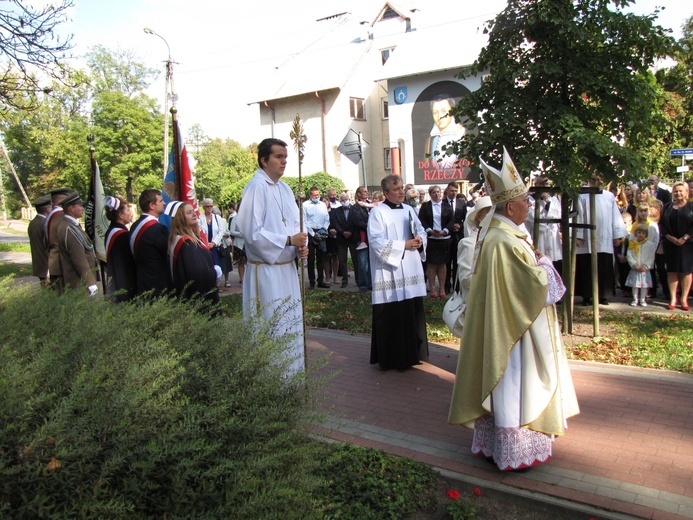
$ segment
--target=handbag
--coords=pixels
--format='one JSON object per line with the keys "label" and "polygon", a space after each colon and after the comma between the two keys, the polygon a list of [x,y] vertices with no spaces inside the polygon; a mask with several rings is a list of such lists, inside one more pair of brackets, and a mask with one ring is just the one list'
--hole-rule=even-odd
{"label": "handbag", "polygon": [[445,304],[442,314],[443,319],[451,333],[456,337],[461,337],[464,323],[464,315],[466,308],[466,301],[459,290],[459,280],[456,280],[455,286],[451,296]]}

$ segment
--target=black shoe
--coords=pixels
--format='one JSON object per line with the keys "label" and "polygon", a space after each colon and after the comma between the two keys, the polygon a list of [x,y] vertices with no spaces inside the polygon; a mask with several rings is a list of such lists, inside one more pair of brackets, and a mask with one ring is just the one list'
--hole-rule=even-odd
{"label": "black shoe", "polygon": [[591,298],[583,298],[582,305],[585,306],[592,306],[592,302]]}
{"label": "black shoe", "polygon": [[330,288],[330,285],[322,282],[321,282],[317,284],[318,288]]}
{"label": "black shoe", "polygon": [[605,298],[601,298],[600,300],[599,298],[599,304],[602,305],[608,306],[609,305],[609,301]]}
{"label": "black shoe", "polygon": [[345,281],[344,280],[341,284],[341,288],[346,288],[348,283]]}
{"label": "black shoe", "polygon": [[309,288],[311,289],[315,289],[315,284],[316,283],[312,282],[309,284]]}

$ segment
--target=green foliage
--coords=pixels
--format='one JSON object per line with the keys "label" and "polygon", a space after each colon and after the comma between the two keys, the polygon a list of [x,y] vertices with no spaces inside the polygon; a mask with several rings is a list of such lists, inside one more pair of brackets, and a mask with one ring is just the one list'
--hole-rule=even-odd
{"label": "green foliage", "polygon": [[202,316],[197,305],[170,300],[115,305],[70,292],[62,297],[33,286],[14,287],[6,280],[0,284],[0,499],[0,516],[18,518],[319,518],[319,506],[313,494],[321,480],[315,476],[317,443],[310,441],[302,426],[313,420],[314,378],[283,378],[282,342],[270,338],[271,325],[256,332],[239,318]]}
{"label": "green foliage", "polygon": [[[108,191],[125,196],[129,202],[136,201],[136,195],[144,189],[154,187],[160,188],[162,171],[163,116],[158,113],[155,100],[142,94],[130,97],[119,91],[105,90],[95,94],[92,109],[97,151],[96,155],[101,171],[102,180],[104,187],[108,186]],[[153,186],[134,182],[149,174],[156,174],[157,182]]]}
{"label": "green foliage", "polygon": [[631,179],[648,176],[646,155],[657,148],[657,136],[667,129],[663,95],[649,70],[657,58],[665,57],[674,50],[674,41],[663,28],[653,25],[657,15],[638,16],[620,11],[631,1],[591,0],[510,0],[507,6],[487,27],[489,42],[472,66],[462,70],[461,77],[488,74],[480,89],[462,98],[453,110],[454,115],[471,129],[452,150],[475,161],[479,155],[494,165],[500,165],[503,145],[508,148],[518,169],[525,175],[537,170],[564,190],[572,191],[593,173],[599,173],[607,182],[618,179],[624,171]]}
{"label": "green foliage", "polygon": [[19,243],[10,243],[4,242],[0,244],[0,251],[22,252],[29,253],[31,249],[29,244]]}
{"label": "green foliage", "polygon": [[[318,172],[302,177],[303,193],[307,199],[307,195],[310,188],[314,186],[320,190],[321,196],[325,196],[328,189],[335,189],[338,193],[342,192],[345,188],[343,181],[324,172]],[[287,183],[296,196],[299,194],[298,177],[286,177],[286,176],[281,179]]]}
{"label": "green foliage", "polygon": [[[159,112],[154,99],[145,96],[142,92],[153,72],[145,67],[127,51],[109,51],[102,47],[98,47],[87,56],[92,69],[69,72],[68,85],[54,81],[49,92],[33,110],[17,109],[3,114],[0,124],[9,153],[21,182],[26,188],[30,198],[39,196],[58,186],[69,186],[84,194],[88,188],[91,169],[87,135],[94,135],[97,160],[106,192],[123,195],[130,201],[134,201],[138,193],[146,188],[161,186],[162,170],[163,117]],[[24,203],[13,178],[5,177],[9,210],[15,214]]]}
{"label": "green foliage", "polygon": [[[86,75],[73,71],[70,82],[74,84],[68,87],[57,82],[53,83],[51,93],[34,110],[18,110],[7,112],[0,120],[0,128],[5,134],[5,143],[20,181],[27,190],[30,199],[43,195],[56,186],[68,185],[84,193],[88,186],[90,167],[87,138],[89,131],[88,120],[85,115],[87,95]],[[14,178],[7,174],[4,178],[8,208],[12,214],[18,214],[18,208],[25,204]],[[2,164],[3,171],[9,171],[9,165]]]}
{"label": "green foliage", "polygon": [[478,510],[477,504],[474,501],[457,499],[446,504],[446,510],[450,518],[454,520],[480,520],[481,517],[477,514]]}
{"label": "green foliage", "polygon": [[0,278],[8,276],[32,276],[32,270],[30,265],[0,262]]}
{"label": "green foliage", "polygon": [[92,73],[92,83],[96,92],[107,91],[119,92],[127,97],[131,97],[146,90],[153,79],[159,76],[159,70],[146,67],[143,63],[139,62],[133,51],[120,49],[114,50],[108,49],[102,45],[97,45],[90,49],[86,56],[88,65]]}
{"label": "green foliage", "polygon": [[[224,140],[217,138],[201,144],[199,151],[195,153],[197,164],[195,168],[195,187],[198,198],[210,197],[216,202],[222,205],[238,201],[243,189],[257,168],[257,158],[252,152],[235,141],[228,139]],[[247,179],[242,186],[238,185],[239,181]]]}
{"label": "green foliage", "polygon": [[333,519],[401,519],[415,512],[431,510],[436,506],[435,492],[439,478],[429,466],[413,460],[396,457],[371,448],[361,448],[348,445],[332,445],[326,459],[320,465],[320,473],[327,482],[324,489],[319,492],[329,500],[326,506],[325,517]]}
{"label": "green foliage", "polygon": [[[659,82],[665,90],[667,95],[667,111],[675,131],[664,137],[669,148],[676,148],[693,146],[693,78],[690,73],[693,68],[693,15],[686,20],[683,29],[683,36],[679,43],[679,47],[675,56],[677,62],[674,67],[657,71],[656,75]],[[671,172],[675,166],[680,166],[680,158],[672,159],[667,156],[666,165]]]}

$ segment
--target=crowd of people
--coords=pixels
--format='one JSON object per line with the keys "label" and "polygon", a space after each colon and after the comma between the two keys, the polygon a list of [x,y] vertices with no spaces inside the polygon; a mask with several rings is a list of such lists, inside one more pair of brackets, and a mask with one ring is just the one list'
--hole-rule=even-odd
{"label": "crowd of people", "polygon": [[[214,313],[220,292],[230,285],[229,274],[236,265],[243,290],[243,315],[269,325],[267,333],[286,339],[286,376],[302,373],[306,362],[299,266],[307,265],[309,289],[329,288],[331,283],[349,285],[349,255],[359,291],[371,291],[372,321],[370,362],[384,369],[405,370],[429,358],[423,298],[445,298],[454,290],[460,291],[463,303],[457,322],[461,346],[448,422],[474,428],[472,450],[504,470],[522,471],[551,459],[553,437],[566,433],[567,419],[579,412],[563,346],[555,306],[566,291],[561,275],[562,245],[560,197],[540,189],[549,183],[538,177],[533,198],[506,150],[500,171],[482,162],[485,186],[465,197],[456,182],[423,190],[403,183],[401,176],[387,175],[373,194],[363,185],[353,195],[328,188],[324,197],[315,185],[308,190],[308,199],[301,203],[282,179],[287,162],[287,144],[271,137],[258,145],[258,168],[237,207],[231,204],[225,219],[208,198],[201,200],[202,216],[187,202],[164,203],[160,190],[146,189],[139,196],[140,217],[135,222],[132,209],[123,197],[106,196],[105,213],[111,224],[105,236],[107,294],[118,303],[143,295],[206,299]],[[599,304],[606,304],[617,289],[632,296],[632,306],[646,306],[660,284],[669,308],[687,310],[693,264],[693,206],[690,182],[675,182],[668,192],[653,175],[646,186],[627,184],[610,191],[595,174],[588,185],[598,189],[592,213],[588,193],[577,200],[578,222],[594,225],[597,257]],[[85,290],[92,296],[98,293],[95,247],[80,225],[85,206],[77,191],[59,187],[34,201],[38,216],[28,225],[34,273],[47,288]],[[575,291],[587,305],[592,303],[592,241],[588,225],[578,229]],[[159,222],[162,215],[170,217],[170,227]],[[536,211],[543,220],[533,225]]]}

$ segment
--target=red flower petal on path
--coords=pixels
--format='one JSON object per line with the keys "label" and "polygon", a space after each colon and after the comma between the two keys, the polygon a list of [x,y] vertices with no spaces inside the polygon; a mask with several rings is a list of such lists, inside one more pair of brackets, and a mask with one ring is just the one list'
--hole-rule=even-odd
{"label": "red flower petal on path", "polygon": [[460,496],[460,492],[456,490],[448,490],[446,493],[447,496],[453,500],[458,500]]}
{"label": "red flower petal on path", "polygon": [[474,496],[480,497],[481,495],[482,497],[482,493],[480,489],[481,488],[475,487],[472,492]]}

